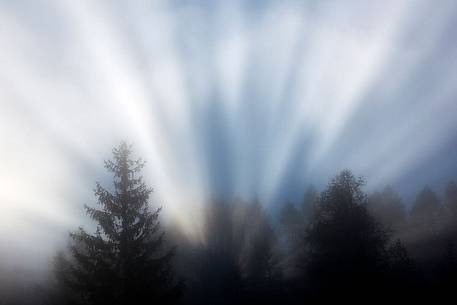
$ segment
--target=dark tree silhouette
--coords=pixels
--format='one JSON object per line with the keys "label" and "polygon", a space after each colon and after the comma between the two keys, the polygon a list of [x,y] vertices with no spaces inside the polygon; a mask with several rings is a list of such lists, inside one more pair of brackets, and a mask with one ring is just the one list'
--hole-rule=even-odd
{"label": "dark tree silhouette", "polygon": [[348,299],[357,299],[390,285],[389,271],[394,265],[396,269],[401,270],[399,265],[409,261],[403,247],[397,243],[393,248],[389,246],[390,237],[386,230],[369,214],[366,207],[367,195],[361,190],[364,183],[363,179],[354,177],[350,171],[345,170],[333,179],[322,193],[316,209],[315,217],[307,231],[305,239],[306,250],[305,263],[307,275],[307,283],[316,297],[339,296]]}
{"label": "dark tree silhouette", "polygon": [[149,204],[149,199],[152,189],[146,186],[139,174],[145,163],[140,159],[135,161],[131,160],[131,148],[123,142],[118,148],[113,149],[114,160],[105,162],[106,169],[114,175],[114,190],[111,192],[97,183],[94,191],[98,201],[99,209],[86,206],[87,213],[97,224],[96,234],[91,234],[81,228],[76,232],[70,234],[72,242],[69,257],[59,256],[56,265],[57,276],[73,293],[73,301],[79,301],[85,304],[149,304],[153,303],[166,304],[174,303],[180,294],[180,285],[174,280],[171,263],[175,251],[165,249],[164,233],[161,232],[158,219],[161,208],[151,211]]}

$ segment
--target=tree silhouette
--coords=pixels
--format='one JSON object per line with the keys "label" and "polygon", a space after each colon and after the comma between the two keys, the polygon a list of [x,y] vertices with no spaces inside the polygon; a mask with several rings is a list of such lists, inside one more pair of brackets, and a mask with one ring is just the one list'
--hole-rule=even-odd
{"label": "tree silhouette", "polygon": [[311,184],[305,191],[301,205],[297,207],[292,202],[287,202],[281,209],[279,213],[280,236],[282,255],[282,264],[284,275],[287,278],[291,279],[303,276],[303,269],[300,260],[303,253],[303,232],[309,224],[313,217],[319,196],[318,192]]}
{"label": "tree silhouette", "polygon": [[304,219],[306,225],[307,224],[308,224],[313,217],[314,215],[316,205],[319,199],[319,193],[313,185],[310,185],[306,190],[303,199],[301,209],[301,213]]}
{"label": "tree silhouette", "polygon": [[276,235],[270,223],[269,218],[265,211],[258,201],[246,206],[247,211],[244,217],[246,231],[245,246],[245,254],[243,266],[243,272],[248,281],[258,282],[262,282],[277,278],[278,274],[278,258],[275,252],[276,242]]}
{"label": "tree silhouette", "polygon": [[381,192],[376,192],[372,194],[368,197],[368,211],[383,225],[389,229],[393,231],[398,231],[405,222],[406,218],[406,213],[404,205],[398,193],[396,193],[391,187],[387,187]]}
{"label": "tree silhouette", "polygon": [[448,215],[448,221],[449,221],[454,225],[454,227],[457,222],[457,183],[454,181],[450,181],[446,187],[445,192],[444,200],[444,204],[446,211]]}
{"label": "tree silhouette", "polygon": [[279,216],[279,221],[286,235],[290,236],[290,239],[296,239],[298,234],[303,228],[304,220],[300,212],[293,203],[288,202],[281,208]]}
{"label": "tree silhouette", "polygon": [[131,147],[124,143],[117,148],[113,149],[113,160],[104,162],[106,169],[114,175],[114,189],[111,193],[97,182],[95,192],[100,209],[85,206],[87,213],[98,225],[94,235],[81,228],[76,232],[70,234],[72,243],[69,257],[59,256],[56,265],[57,276],[73,293],[77,298],[72,298],[84,304],[149,304],[155,302],[162,304],[174,303],[180,293],[180,285],[174,280],[171,263],[175,251],[165,249],[164,233],[160,229],[158,218],[161,208],[151,211],[149,205],[149,199],[152,189],[146,186],[139,174],[145,163],[140,159],[135,161],[131,159]]}
{"label": "tree silhouette", "polygon": [[283,273],[286,278],[294,278],[302,276],[302,268],[299,268],[302,249],[303,239],[303,232],[305,228],[305,218],[299,209],[296,208],[292,203],[288,202],[282,208],[279,215],[280,243],[281,241],[282,260],[281,264],[283,268]]}
{"label": "tree silhouette", "polygon": [[245,204],[244,207],[245,212],[241,220],[244,224],[244,245],[242,251],[241,263],[243,275],[244,294],[243,301],[247,304],[277,304],[281,302],[282,290],[278,283],[282,280],[279,262],[279,255],[277,247],[277,236],[270,222],[268,215],[259,202],[257,201],[251,204]]}
{"label": "tree silhouette", "polygon": [[440,201],[437,196],[435,192],[428,187],[424,187],[423,189],[417,196],[411,211],[411,221],[416,230],[420,231],[419,233],[427,234],[431,236],[436,236],[439,232],[440,227],[442,224],[440,223],[442,212]]}
{"label": "tree silhouette", "polygon": [[389,234],[368,212],[366,207],[367,197],[361,188],[364,184],[364,179],[356,178],[346,169],[333,179],[322,193],[316,208],[315,217],[306,232],[305,240],[306,250],[305,262],[308,284],[315,296],[322,297],[336,295],[349,299],[356,299],[370,294],[389,285],[389,270],[393,267],[401,271],[400,265],[410,262],[403,247],[398,243],[391,247],[389,245]]}

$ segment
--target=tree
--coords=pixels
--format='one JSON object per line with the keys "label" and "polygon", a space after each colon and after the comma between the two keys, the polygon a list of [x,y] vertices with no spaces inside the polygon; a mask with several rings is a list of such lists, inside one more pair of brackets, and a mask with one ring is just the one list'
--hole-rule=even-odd
{"label": "tree", "polygon": [[281,240],[282,257],[283,261],[282,264],[285,277],[290,279],[304,276],[300,261],[302,254],[303,236],[303,232],[311,220],[314,214],[315,207],[319,197],[318,191],[311,184],[305,191],[301,205],[297,207],[292,202],[287,202],[281,209],[279,215],[279,221],[281,233],[280,242]]}
{"label": "tree", "polygon": [[454,221],[457,219],[457,183],[454,181],[450,181],[446,187],[445,192],[444,204],[448,214],[450,218]]}
{"label": "tree", "polygon": [[301,211],[305,224],[308,224],[309,222],[312,218],[315,210],[315,206],[318,201],[319,197],[319,193],[314,186],[311,185],[306,189],[302,203],[302,207]]}
{"label": "tree", "polygon": [[174,302],[180,294],[180,285],[174,280],[171,263],[174,253],[173,249],[165,249],[164,233],[161,231],[158,219],[161,208],[151,211],[149,204],[149,199],[152,189],[146,186],[139,174],[145,163],[140,159],[135,161],[131,159],[131,147],[124,143],[117,148],[113,149],[113,160],[105,161],[105,168],[114,175],[114,191],[110,192],[97,182],[95,190],[95,194],[99,208],[85,206],[87,213],[98,225],[94,235],[81,228],[76,232],[70,234],[71,240],[70,255],[58,257],[56,268],[57,276],[73,293],[82,304],[148,304],[156,302],[163,304],[169,304]]}
{"label": "tree", "polygon": [[394,231],[398,231],[404,223],[406,218],[406,214],[405,209],[399,194],[394,191],[391,187],[387,187],[381,192],[376,192],[368,197],[368,209],[371,214],[383,225],[388,228]]}
{"label": "tree", "polygon": [[240,234],[243,244],[240,253],[240,262],[243,279],[243,299],[241,303],[246,304],[280,304],[283,291],[280,282],[282,278],[276,232],[271,224],[269,216],[258,200],[251,203],[246,203],[236,209],[242,212],[238,213],[240,228],[244,231]]}
{"label": "tree", "polygon": [[368,213],[366,206],[367,196],[361,189],[365,182],[360,178],[355,178],[350,171],[346,170],[335,177],[321,195],[316,208],[315,216],[306,232],[305,239],[306,255],[305,260],[307,283],[319,297],[327,295],[337,295],[353,299],[364,296],[389,285],[392,279],[388,274],[394,265],[396,270],[402,270],[397,264],[409,261],[401,245],[397,243],[391,248],[389,244],[390,237],[386,230]]}
{"label": "tree", "polygon": [[[279,218],[279,222],[281,226],[282,234],[283,242],[282,240],[284,250],[289,254],[292,254],[292,252],[296,252],[297,248],[301,241],[302,232],[304,228],[305,222],[303,216],[300,212],[291,202],[287,202],[280,210]],[[292,258],[288,256],[287,260],[291,260]],[[292,265],[296,265],[294,263],[290,262]]]}
{"label": "tree", "polygon": [[419,234],[426,238],[432,237],[438,235],[441,224],[440,222],[442,215],[442,211],[440,201],[437,196],[435,192],[428,187],[424,187],[420,193],[417,196],[411,211],[411,223],[416,234]]}
{"label": "tree", "polygon": [[281,231],[280,238],[282,254],[281,256],[284,276],[289,279],[296,278],[302,276],[302,269],[299,268],[300,262],[299,260],[301,256],[303,239],[302,241],[303,230],[305,229],[305,218],[301,211],[295,207],[292,203],[289,202],[284,205],[280,211],[279,218],[280,229]]}
{"label": "tree", "polygon": [[277,252],[276,249],[276,235],[270,222],[268,215],[259,202],[255,202],[246,206],[247,211],[242,220],[247,224],[243,227],[247,228],[245,234],[246,235],[244,249],[245,247],[245,258],[243,264],[244,274],[248,281],[255,282],[264,282],[272,280],[278,277],[279,272]]}
{"label": "tree", "polygon": [[203,225],[203,239],[201,243],[197,243],[191,251],[193,255],[184,258],[188,279],[187,284],[189,293],[185,297],[185,304],[279,304],[278,300],[283,288],[279,284],[281,277],[276,245],[276,235],[268,215],[259,202],[249,202],[242,200],[227,201],[215,199],[207,203]]}
{"label": "tree", "polygon": [[184,258],[187,269],[187,283],[189,292],[185,297],[185,304],[238,304],[240,301],[240,295],[242,290],[241,269],[239,263],[239,253],[241,245],[240,239],[234,231],[234,212],[233,207],[223,200],[213,200],[207,204],[203,225],[204,226],[202,243],[198,243],[191,251],[194,255]]}

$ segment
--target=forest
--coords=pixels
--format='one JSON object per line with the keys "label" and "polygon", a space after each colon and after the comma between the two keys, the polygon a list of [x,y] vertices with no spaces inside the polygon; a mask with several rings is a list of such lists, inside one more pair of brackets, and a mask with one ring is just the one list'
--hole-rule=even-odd
{"label": "forest", "polygon": [[365,181],[348,170],[340,171],[321,192],[312,186],[303,188],[303,201],[283,203],[280,210],[275,216],[257,201],[215,199],[206,205],[202,240],[197,242],[188,238],[181,228],[160,224],[162,207],[156,206],[152,197],[152,189],[143,180],[141,172],[145,164],[141,159],[135,159],[131,146],[123,143],[113,150],[113,159],[105,162],[105,169],[112,175],[113,187],[96,183],[94,193],[96,204],[85,207],[87,214],[98,227],[95,231],[69,228],[69,247],[55,254],[52,275],[47,285],[37,285],[32,293],[24,293],[19,289],[2,287],[0,304],[262,304],[300,304],[334,300],[355,302],[404,300],[408,301],[429,299],[435,301],[452,296],[457,278],[457,183],[450,181],[441,195],[426,186],[418,193],[411,207],[407,208],[401,197],[390,187],[368,194],[364,191]]}

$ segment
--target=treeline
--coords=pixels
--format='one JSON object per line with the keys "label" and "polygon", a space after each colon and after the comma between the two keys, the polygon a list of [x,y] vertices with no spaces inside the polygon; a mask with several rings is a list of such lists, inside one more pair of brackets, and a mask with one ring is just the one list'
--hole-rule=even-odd
{"label": "treeline", "polygon": [[440,197],[427,187],[419,193],[411,209],[407,210],[399,195],[390,188],[368,195],[363,190],[364,180],[356,177],[348,170],[340,172],[321,193],[312,187],[306,189],[302,203],[285,203],[277,216],[272,216],[257,202],[215,200],[207,205],[203,222],[203,235],[196,239],[187,239],[187,234],[176,227],[160,227],[160,209],[151,209],[149,199],[152,190],[142,181],[141,172],[144,162],[132,160],[130,147],[124,144],[113,150],[114,158],[104,164],[114,177],[114,188],[110,190],[97,183],[95,191],[98,206],[86,208],[88,214],[98,225],[94,234],[81,229],[70,234],[71,247],[56,256],[54,270],[55,279],[51,288],[47,287],[47,293],[33,300],[32,304],[288,304],[334,300],[358,302],[438,299],[452,296],[457,277],[457,185],[452,181]]}
{"label": "treeline", "polygon": [[338,174],[321,193],[311,186],[305,191],[303,201],[297,204],[285,203],[277,217],[270,217],[259,202],[215,202],[207,209],[206,235],[202,245],[176,238],[181,250],[177,257],[178,269],[186,280],[187,289],[183,299],[185,304],[295,304],[338,299],[356,302],[438,299],[454,296],[453,290],[457,280],[457,185],[451,181],[441,199],[428,188],[424,188],[417,196],[411,208],[407,210],[399,195],[389,187],[369,195],[363,192],[364,180],[345,170]]}

